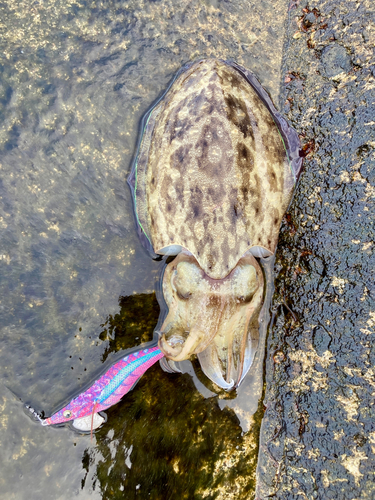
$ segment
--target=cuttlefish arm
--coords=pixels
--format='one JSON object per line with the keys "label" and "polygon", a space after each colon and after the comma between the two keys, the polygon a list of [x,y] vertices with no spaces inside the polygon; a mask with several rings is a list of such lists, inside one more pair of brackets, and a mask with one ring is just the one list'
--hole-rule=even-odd
{"label": "cuttlefish arm", "polygon": [[[258,325],[258,315],[262,302],[262,290],[260,290],[252,302],[252,307],[246,308],[246,312],[239,311],[233,315],[232,321],[227,323],[215,337],[208,347],[203,352],[196,354],[199,360],[203,371],[214,383],[227,390],[239,386],[252,364],[258,345],[259,334]],[[227,376],[224,380],[224,372]]]}
{"label": "cuttlefish arm", "polygon": [[252,255],[244,256],[230,274],[222,280],[216,280],[207,276],[191,254],[181,253],[167,266],[163,280],[163,292],[170,312],[162,325],[159,346],[170,362],[178,362],[197,354],[203,370],[209,378],[222,388],[227,389],[238,386],[251,365],[256,351],[258,338],[258,315],[262,305],[264,283],[260,266]]}

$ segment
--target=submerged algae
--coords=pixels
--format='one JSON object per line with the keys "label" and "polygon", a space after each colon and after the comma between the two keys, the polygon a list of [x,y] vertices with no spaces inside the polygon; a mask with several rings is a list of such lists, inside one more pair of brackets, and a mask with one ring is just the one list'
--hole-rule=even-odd
{"label": "submerged algae", "polygon": [[[238,419],[234,411],[228,408],[220,409],[218,396],[205,398],[198,392],[190,375],[164,373],[159,366],[154,366],[145,374],[137,385],[137,389],[128,394],[124,401],[108,410],[108,423],[96,433],[96,447],[85,451],[83,464],[86,474],[82,482],[84,489],[87,476],[99,488],[105,498],[123,498],[124,494],[155,499],[210,499],[221,498],[246,499],[251,497],[255,488],[255,470],[258,452],[258,439],[263,407],[261,402],[252,420],[253,425],[250,432],[243,433]],[[139,328],[135,327],[134,320],[142,309],[148,325],[157,322],[158,310],[155,294],[120,298],[121,311],[109,319],[100,337],[104,339],[110,337],[108,353],[136,344],[139,340]],[[141,339],[147,341],[152,339],[152,328],[147,335]]]}

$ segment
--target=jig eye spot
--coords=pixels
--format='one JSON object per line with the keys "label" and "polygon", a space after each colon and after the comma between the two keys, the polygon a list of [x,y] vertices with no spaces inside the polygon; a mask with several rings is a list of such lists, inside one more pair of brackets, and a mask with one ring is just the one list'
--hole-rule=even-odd
{"label": "jig eye spot", "polygon": [[63,417],[66,418],[72,417],[70,416],[72,415],[71,411],[67,410],[66,409],[63,413]]}

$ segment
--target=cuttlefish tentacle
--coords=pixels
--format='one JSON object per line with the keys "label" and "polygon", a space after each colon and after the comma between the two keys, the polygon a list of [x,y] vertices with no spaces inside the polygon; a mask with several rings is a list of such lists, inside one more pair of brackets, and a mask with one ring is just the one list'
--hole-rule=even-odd
{"label": "cuttlefish tentacle", "polygon": [[[196,354],[207,348],[217,333],[224,309],[224,305],[223,301],[219,296],[214,305],[210,304],[210,297],[202,296],[200,301],[198,317],[193,327],[189,330],[185,330],[186,340],[183,342],[181,338],[175,336],[175,330],[172,323],[167,329],[173,333],[168,337],[164,333],[159,342],[159,346],[168,357],[174,361],[181,361],[188,358],[192,353]],[[188,314],[191,307],[187,307]],[[209,309],[215,309],[212,311]]]}
{"label": "cuttlefish tentacle", "polygon": [[[250,368],[252,364],[258,345],[258,315],[262,302],[262,286],[254,295],[251,306],[246,308],[245,314],[234,313],[230,320],[213,340],[212,344],[204,351],[198,355],[199,360],[203,371],[210,379],[218,385],[224,388],[228,388],[239,385]],[[222,373],[226,373],[225,381]],[[233,312],[230,308],[228,312]]]}

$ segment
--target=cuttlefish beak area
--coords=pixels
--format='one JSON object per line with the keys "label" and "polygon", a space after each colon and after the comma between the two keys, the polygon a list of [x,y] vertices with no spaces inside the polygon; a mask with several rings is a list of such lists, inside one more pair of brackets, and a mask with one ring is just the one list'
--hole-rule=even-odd
{"label": "cuttlefish beak area", "polygon": [[169,310],[160,332],[159,347],[169,360],[180,361],[187,359],[193,354],[197,354],[203,371],[211,380],[224,389],[237,387],[251,366],[257,347],[259,335],[258,317],[262,305],[264,284],[263,276],[260,266],[252,255],[243,256],[229,275],[222,279],[212,279],[206,274],[192,255],[181,252],[166,268],[163,279],[163,293]]}

